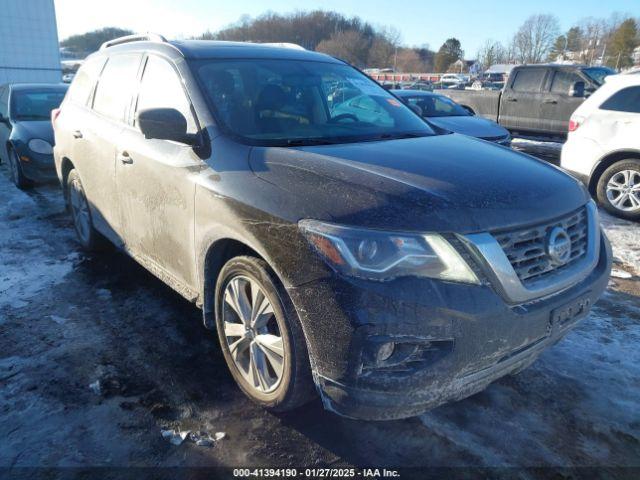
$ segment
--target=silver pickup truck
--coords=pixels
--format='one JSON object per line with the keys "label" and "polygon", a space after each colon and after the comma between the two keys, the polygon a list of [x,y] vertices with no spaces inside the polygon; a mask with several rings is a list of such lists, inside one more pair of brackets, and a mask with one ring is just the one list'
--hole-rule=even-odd
{"label": "silver pickup truck", "polygon": [[497,122],[512,132],[540,136],[566,138],[570,116],[581,103],[603,83],[606,76],[616,72],[606,67],[591,67],[576,65],[548,65],[527,65],[515,67],[511,72],[503,90],[499,91],[444,90],[438,91],[452,99],[473,113]]}

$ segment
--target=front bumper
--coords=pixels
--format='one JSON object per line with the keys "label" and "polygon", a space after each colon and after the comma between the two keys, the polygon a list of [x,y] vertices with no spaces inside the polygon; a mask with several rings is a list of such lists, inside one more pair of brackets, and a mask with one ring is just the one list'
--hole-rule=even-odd
{"label": "front bumper", "polygon": [[22,144],[15,147],[18,155],[24,176],[28,179],[35,182],[47,182],[56,180],[57,178],[53,154],[40,154],[32,152],[26,145]]}
{"label": "front bumper", "polygon": [[[449,401],[460,399],[479,392],[501,376],[527,368],[543,350],[561,339],[577,322],[588,314],[589,306],[596,302],[606,287],[611,267],[611,248],[603,234],[600,240],[600,260],[589,275],[578,283],[557,294],[525,304],[509,305],[488,283],[473,286],[425,279],[400,279],[383,283],[347,280],[334,277],[288,289],[303,322],[315,379],[326,408],[349,417],[374,420],[402,418],[415,415]],[[587,307],[568,320],[558,321],[554,313],[577,299],[585,299]],[[389,360],[375,361],[376,348],[387,342],[393,342],[396,347]]]}

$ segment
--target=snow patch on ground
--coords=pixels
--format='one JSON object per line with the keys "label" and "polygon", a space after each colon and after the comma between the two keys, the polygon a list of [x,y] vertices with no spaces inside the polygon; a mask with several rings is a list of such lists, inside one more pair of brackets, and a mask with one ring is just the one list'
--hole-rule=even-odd
{"label": "snow patch on ground", "polygon": [[[57,252],[59,238],[68,236],[68,230],[52,231],[50,235],[42,235],[43,230],[52,230],[44,219],[42,210],[29,195],[15,188],[4,175],[0,175],[0,189],[4,194],[3,201],[0,205],[0,221],[4,225],[0,232],[0,311],[6,308],[14,309],[24,307],[42,290],[58,282],[73,269],[74,260],[78,257],[77,253]],[[29,251],[29,255],[23,255],[25,250]],[[59,209],[62,214],[62,205]]]}
{"label": "snow patch on ground", "polygon": [[600,219],[603,227],[612,245],[614,258],[624,265],[629,272],[640,276],[640,224],[620,219],[612,216],[600,209]]}
{"label": "snow patch on ground", "polygon": [[528,138],[517,137],[512,139],[512,146],[525,149],[537,149],[552,152],[556,152],[559,154],[562,149],[563,143],[550,141],[532,139]]}

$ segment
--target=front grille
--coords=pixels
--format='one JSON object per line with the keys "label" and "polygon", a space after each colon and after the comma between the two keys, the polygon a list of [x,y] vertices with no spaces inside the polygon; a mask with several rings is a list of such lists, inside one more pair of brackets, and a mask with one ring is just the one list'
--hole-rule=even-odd
{"label": "front grille", "polygon": [[[588,241],[588,220],[586,208],[581,209],[554,221],[527,228],[494,234],[496,239],[502,248],[520,280],[525,286],[531,283],[568,267],[586,256]],[[557,226],[564,228],[568,233],[571,240],[571,255],[568,262],[560,266],[553,264],[546,251],[546,243],[550,231]]]}

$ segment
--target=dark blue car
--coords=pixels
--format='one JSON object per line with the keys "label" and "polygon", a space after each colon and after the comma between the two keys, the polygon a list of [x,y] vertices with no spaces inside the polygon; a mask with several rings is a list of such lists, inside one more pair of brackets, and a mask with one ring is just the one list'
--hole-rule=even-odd
{"label": "dark blue car", "polygon": [[401,98],[404,102],[432,124],[449,131],[478,138],[505,146],[511,146],[511,137],[509,131],[495,122],[475,115],[446,96],[431,92],[412,90],[393,90],[394,94]]}
{"label": "dark blue car", "polygon": [[0,160],[8,162],[13,182],[20,188],[24,188],[37,181],[51,180],[56,178],[53,156],[53,131],[51,123],[51,111],[59,107],[66,93],[68,86],[63,84],[5,84],[0,87]]}

